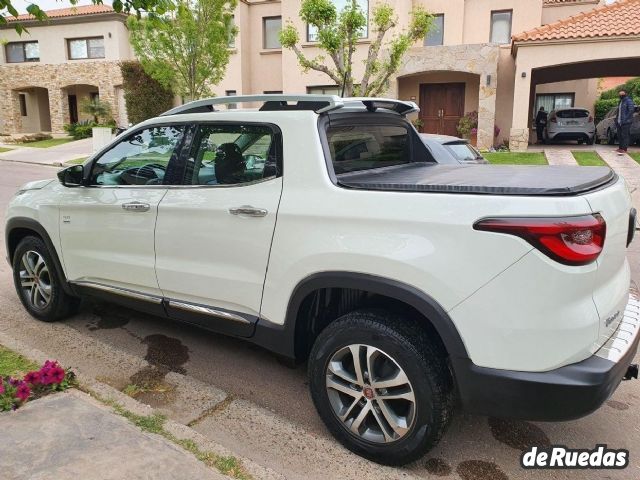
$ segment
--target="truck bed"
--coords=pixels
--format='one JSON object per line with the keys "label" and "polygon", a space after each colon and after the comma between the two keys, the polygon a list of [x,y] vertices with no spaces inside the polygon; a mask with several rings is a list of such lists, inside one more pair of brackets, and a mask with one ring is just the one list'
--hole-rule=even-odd
{"label": "truck bed", "polygon": [[618,176],[608,167],[540,166],[472,165],[444,165],[422,162],[415,162],[402,165],[341,174],[337,176],[338,184],[347,188],[371,190],[417,192],[499,195],[544,196],[566,196],[582,194],[599,188],[615,180]]}

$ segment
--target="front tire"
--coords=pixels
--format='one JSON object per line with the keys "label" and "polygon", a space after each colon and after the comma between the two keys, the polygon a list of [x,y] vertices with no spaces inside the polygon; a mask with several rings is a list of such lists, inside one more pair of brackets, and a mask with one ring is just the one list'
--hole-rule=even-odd
{"label": "front tire", "polygon": [[352,312],[343,316],[324,329],[315,342],[309,360],[310,389],[316,409],[329,430],[346,448],[370,460],[387,465],[400,465],[418,459],[437,444],[449,423],[453,408],[452,379],[442,354],[424,332],[409,320],[385,311],[366,310]]}
{"label": "front tire", "polygon": [[66,317],[76,312],[80,302],[79,298],[66,294],[60,281],[60,276],[52,256],[42,239],[34,236],[27,236],[20,241],[13,255],[13,275],[16,291],[23,305],[30,315],[41,321],[52,322]]}

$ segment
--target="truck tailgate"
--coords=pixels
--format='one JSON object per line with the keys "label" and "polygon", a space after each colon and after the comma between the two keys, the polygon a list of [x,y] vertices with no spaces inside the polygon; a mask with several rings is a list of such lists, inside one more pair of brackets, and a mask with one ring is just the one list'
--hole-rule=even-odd
{"label": "truck tailgate", "polygon": [[627,242],[630,225],[631,198],[622,178],[615,184],[603,189],[584,195],[594,213],[600,213],[606,222],[606,235],[603,250],[597,261],[596,282],[594,288],[593,297],[601,322],[597,348],[605,343],[615,331],[622,319],[627,302],[630,284],[630,268],[626,257],[627,251]]}
{"label": "truck tailgate", "polygon": [[615,173],[607,167],[578,168],[571,166],[517,166],[495,165],[445,165],[422,162],[415,162],[397,166],[340,174],[337,179],[342,187],[370,190],[499,195],[549,196],[576,195],[591,191],[613,182],[616,178]]}

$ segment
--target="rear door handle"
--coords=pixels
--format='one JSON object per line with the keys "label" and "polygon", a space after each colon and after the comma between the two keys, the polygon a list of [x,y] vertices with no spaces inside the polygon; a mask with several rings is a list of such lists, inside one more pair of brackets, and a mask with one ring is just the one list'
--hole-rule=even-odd
{"label": "rear door handle", "polygon": [[142,212],[146,212],[150,210],[150,205],[151,204],[134,201],[135,202],[131,202],[123,204],[122,203],[122,208],[125,210],[129,211]]}
{"label": "rear door handle", "polygon": [[245,206],[229,208],[229,213],[233,215],[255,217],[265,217],[269,212],[265,209],[257,208],[249,205],[243,205]]}

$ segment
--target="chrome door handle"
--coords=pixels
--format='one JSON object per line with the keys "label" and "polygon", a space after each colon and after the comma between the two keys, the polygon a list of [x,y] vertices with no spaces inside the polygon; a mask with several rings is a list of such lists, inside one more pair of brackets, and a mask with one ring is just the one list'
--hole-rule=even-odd
{"label": "chrome door handle", "polygon": [[134,201],[129,203],[122,204],[122,208],[125,210],[129,211],[142,212],[146,212],[150,210],[150,205],[151,204]]}
{"label": "chrome door handle", "polygon": [[265,217],[269,212],[265,209],[257,208],[249,205],[245,205],[240,207],[229,208],[229,213],[233,215],[237,215],[255,217]]}

